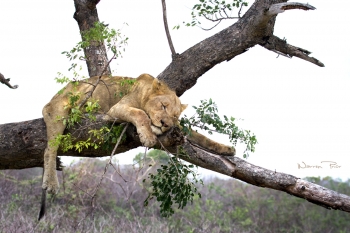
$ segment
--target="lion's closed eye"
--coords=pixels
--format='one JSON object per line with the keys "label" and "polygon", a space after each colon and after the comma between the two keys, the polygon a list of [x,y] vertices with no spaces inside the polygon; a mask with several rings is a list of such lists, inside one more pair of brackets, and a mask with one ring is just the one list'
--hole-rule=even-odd
{"label": "lion's closed eye", "polygon": [[162,110],[166,110],[168,104],[166,103],[161,103],[161,106]]}

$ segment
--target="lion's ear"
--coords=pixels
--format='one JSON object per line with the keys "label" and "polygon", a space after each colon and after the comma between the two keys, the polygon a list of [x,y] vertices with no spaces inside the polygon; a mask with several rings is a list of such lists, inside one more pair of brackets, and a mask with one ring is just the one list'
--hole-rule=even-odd
{"label": "lion's ear", "polygon": [[186,104],[181,104],[181,112],[182,112],[186,109],[188,105]]}
{"label": "lion's ear", "polygon": [[155,91],[159,91],[161,89],[162,83],[156,78],[154,78],[152,85],[152,89]]}

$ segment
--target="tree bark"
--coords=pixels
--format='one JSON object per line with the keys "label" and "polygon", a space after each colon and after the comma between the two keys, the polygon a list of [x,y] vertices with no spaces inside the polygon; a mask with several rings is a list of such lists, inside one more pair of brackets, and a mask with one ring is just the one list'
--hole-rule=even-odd
{"label": "tree bark", "polygon": [[[276,15],[285,11],[295,9],[311,10],[316,9],[308,4],[292,3],[286,3],[286,0],[256,0],[243,17],[237,22],[231,26],[193,46],[175,58],[158,77],[174,89],[179,96],[196,84],[197,79],[207,71],[222,61],[227,61],[247,51],[256,44],[270,50],[289,57],[295,56],[320,66],[324,66],[320,61],[309,56],[309,51],[290,45],[273,34]],[[177,154],[177,145],[181,144],[183,149],[178,156],[182,159],[191,163],[246,182],[253,185],[280,190],[322,206],[350,212],[350,197],[322,187],[287,174],[275,172],[256,166],[236,157],[225,157],[211,153],[201,149],[184,138],[177,128],[159,137],[160,141],[169,152]],[[42,118],[29,121],[0,125],[0,169],[18,169],[43,166],[43,155],[47,142],[45,124]],[[98,0],[75,0],[76,11],[74,17],[78,23],[81,32],[91,27],[98,19],[96,7]],[[100,75],[108,63],[104,45],[99,44],[86,49],[87,64],[90,76]],[[74,129],[67,129],[65,133],[69,132],[76,136],[79,141],[87,138],[87,132],[93,128],[99,128],[102,124],[106,124],[99,115],[96,122],[84,121]],[[119,146],[116,153],[124,152],[141,145],[134,127],[128,127],[126,141]],[[79,153],[73,150],[66,152],[59,151],[59,155],[66,155],[84,157],[98,157],[110,155],[111,150],[89,149]],[[60,162],[56,169],[61,169]],[[161,145],[156,145],[155,148],[161,148]]]}
{"label": "tree bark", "polygon": [[[111,74],[111,71],[108,62],[107,54],[105,46],[103,43],[91,42],[90,46],[84,49],[85,57],[89,74],[90,76],[109,75]],[[93,27],[96,22],[99,22],[98,14],[97,11],[96,6],[99,2],[99,0],[74,0],[76,10],[73,17],[78,23],[81,34],[85,31]]]}

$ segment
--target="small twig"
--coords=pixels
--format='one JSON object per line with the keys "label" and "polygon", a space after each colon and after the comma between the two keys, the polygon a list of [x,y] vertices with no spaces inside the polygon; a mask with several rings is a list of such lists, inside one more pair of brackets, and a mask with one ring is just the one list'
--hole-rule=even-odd
{"label": "small twig", "polygon": [[[115,146],[111,154],[110,158],[109,163],[111,163],[112,157],[113,157],[116,150],[121,140],[121,139],[125,132],[127,128],[130,124],[128,121],[126,124],[125,122],[125,126]],[[123,122],[121,125],[124,124]]]}
{"label": "small twig", "polygon": [[238,13],[238,17],[241,18],[241,16],[240,16],[243,5],[242,3],[241,5]]}
{"label": "small twig", "polygon": [[[241,17],[232,17],[226,16],[228,17],[223,17],[219,11],[219,13],[221,17],[222,18],[218,18],[215,14],[216,19],[212,19],[207,16],[204,13],[203,16],[204,18],[212,22],[217,22],[213,27],[206,29],[207,28],[203,28],[199,26],[197,27],[199,27],[203,30],[208,31],[213,29],[214,28],[222,22],[222,20],[227,19],[237,19]],[[227,15],[225,11],[224,13]]]}
{"label": "small twig", "polygon": [[[202,130],[204,130],[205,125],[206,126],[204,122],[202,126],[200,126],[195,123],[193,123],[192,126],[196,127]],[[207,131],[212,131],[213,132],[222,134],[229,135],[229,134],[217,131],[218,130],[211,129],[209,127]]]}
{"label": "small twig", "polygon": [[279,56],[280,55],[291,59],[292,58],[289,54],[285,54],[279,51],[275,50],[270,50],[272,51],[278,54],[278,55],[276,58],[280,57]]}
{"label": "small twig", "polygon": [[91,197],[93,197],[93,195],[92,195],[88,192],[84,190],[84,189],[79,187],[77,184],[73,183],[73,187],[74,186],[87,195]]}
{"label": "small twig", "polygon": [[176,54],[172,41],[168,27],[167,17],[166,10],[166,5],[165,0],[160,0],[162,1],[163,13],[163,20],[166,33],[167,38],[171,52],[173,57],[177,55]]}
{"label": "small twig", "polygon": [[[118,182],[114,180],[111,178],[106,177],[106,179],[107,179],[113,183],[117,184],[122,190],[126,198],[128,198],[127,192],[124,188],[123,185],[122,185]],[[129,182],[125,180],[123,180],[126,182]]]}
{"label": "small twig", "polygon": [[[158,138],[158,142],[159,142],[161,146],[167,154],[169,156],[169,158],[171,153],[164,147],[164,146]],[[170,160],[176,169],[176,170],[178,174],[179,176],[180,174],[180,173],[177,167],[173,161],[172,162],[171,157]]]}
{"label": "small twig", "polygon": [[124,134],[130,123],[128,123],[130,122],[126,123],[124,128],[113,150],[107,163],[105,167],[104,172],[101,177],[99,182],[95,188],[94,192],[91,199],[91,205],[94,209],[94,199],[95,201],[97,191],[101,185],[104,178],[108,169],[109,165],[113,164],[111,162],[115,152],[117,148],[118,147],[123,135],[125,135]]}
{"label": "small twig", "polygon": [[[115,171],[125,183],[130,182],[126,180],[122,175],[119,170],[120,169],[117,169],[112,163],[111,165],[115,170]],[[114,182],[113,179],[112,181]]]}
{"label": "small twig", "polygon": [[199,27],[203,30],[207,31],[211,30],[216,27],[216,26],[220,24],[221,20],[219,21],[217,22],[219,23],[217,23],[212,27],[208,29],[203,28],[199,26],[197,27]]}
{"label": "small twig", "polygon": [[109,66],[109,65],[111,62],[116,56],[115,53],[110,60],[108,62],[104,68],[95,84],[90,84],[94,86],[93,87],[91,91],[88,92],[90,93],[86,95],[85,98],[78,106],[79,109],[83,106],[92,95],[95,90],[97,86],[101,80],[103,74]]}
{"label": "small twig", "polygon": [[216,17],[216,19],[212,19],[207,16],[204,14],[203,15],[204,18],[212,22],[215,22],[220,21],[220,22],[225,19],[238,19],[238,17],[228,17],[230,16],[225,17],[223,16],[219,13],[221,17],[220,18]]}
{"label": "small twig", "polygon": [[[81,83],[84,83],[95,87],[97,86],[89,82],[87,82],[84,80],[82,80]],[[86,92],[85,94],[89,92],[91,91]]]}

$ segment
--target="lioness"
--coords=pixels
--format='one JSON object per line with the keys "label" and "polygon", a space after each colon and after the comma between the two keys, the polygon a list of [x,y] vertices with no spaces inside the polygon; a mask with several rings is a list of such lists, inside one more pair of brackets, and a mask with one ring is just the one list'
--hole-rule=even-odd
{"label": "lioness", "polygon": [[[69,96],[73,93],[80,93],[81,96],[76,103],[78,105],[85,99],[85,95],[91,92],[97,82],[96,88],[93,92],[91,98],[98,101],[100,107],[99,112],[106,114],[106,120],[115,119],[122,121],[130,122],[136,127],[141,143],[147,147],[151,147],[155,145],[157,141],[157,136],[167,131],[176,124],[181,113],[187,106],[181,103],[174,91],[170,90],[166,84],[147,74],[141,74],[132,85],[128,85],[129,81],[135,79],[124,77],[116,77],[102,76],[99,82],[97,76],[81,81],[78,84],[74,83],[67,84],[62,94],[56,94],[48,104],[46,104],[42,111],[47,130],[47,136],[48,142],[55,139],[59,134],[63,134],[66,126],[62,122],[58,122],[57,118],[66,118],[69,114]],[[54,194],[58,192],[59,186],[56,170],[56,164],[57,148],[53,147],[48,144],[45,151],[44,158],[44,171],[42,189]],[[232,155],[236,154],[234,148],[223,145],[210,140],[195,132],[192,133],[193,141],[203,147],[216,151],[220,154]]]}
{"label": "lioness", "polygon": [[[135,125],[142,144],[147,147],[151,147],[156,144],[157,136],[170,129],[177,121],[181,113],[188,106],[182,104],[174,91],[170,90],[165,84],[147,74],[143,74],[137,78],[135,83],[131,86],[127,84],[126,80],[132,80],[132,78],[103,76],[97,86],[92,95],[93,99],[98,100],[101,113],[106,113],[106,119],[111,118],[117,118],[122,121],[130,122]],[[57,118],[67,117],[69,113],[69,96],[73,91],[83,96],[77,102],[77,104],[84,100],[84,96],[92,90],[93,86],[97,81],[99,77],[93,77],[76,84],[69,83],[62,94],[56,94],[49,103],[45,105],[42,112],[47,129],[47,136],[48,142],[54,139],[58,135],[63,133],[66,126],[61,122],[57,122]],[[56,162],[57,148],[47,145],[44,156],[44,171],[42,188],[46,190],[50,193],[57,193],[59,185],[56,173]]]}

